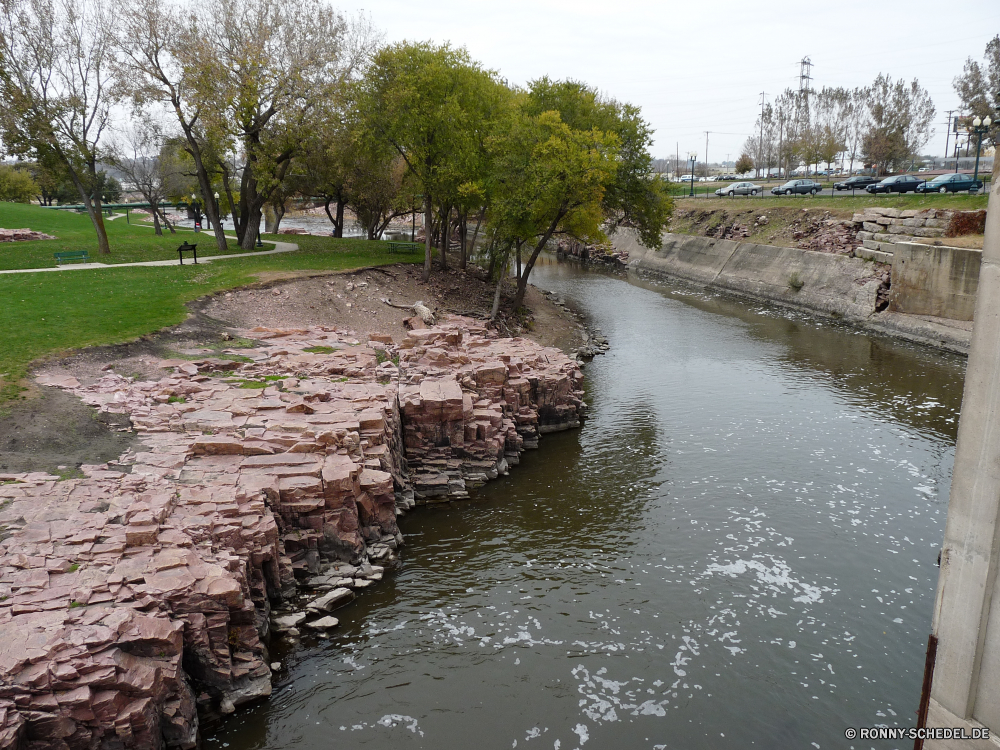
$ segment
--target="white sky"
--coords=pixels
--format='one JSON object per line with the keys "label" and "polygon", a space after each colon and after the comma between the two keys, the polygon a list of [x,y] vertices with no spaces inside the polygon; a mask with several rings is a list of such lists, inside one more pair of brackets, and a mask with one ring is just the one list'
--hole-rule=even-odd
{"label": "white sky", "polygon": [[951,83],[969,56],[982,60],[987,41],[1000,32],[1000,1],[970,0],[961,3],[920,0],[790,0],[723,0],[643,2],[639,0],[510,0],[490,3],[449,0],[391,0],[331,1],[349,15],[363,10],[386,35],[387,41],[426,40],[466,47],[474,58],[518,85],[543,75],[583,80],[615,98],[638,105],[655,130],[654,157],[671,156],[678,141],[682,160],[690,150],[697,150],[699,163],[705,156],[705,130],[709,130],[709,160],[735,159],[759,112],[761,90],[772,96],[798,84],[799,60],[806,54],[812,59],[813,87],[867,85],[881,72],[909,80],[916,77],[930,93],[938,110],[936,132],[923,152],[944,153],[946,111],[958,105]]}

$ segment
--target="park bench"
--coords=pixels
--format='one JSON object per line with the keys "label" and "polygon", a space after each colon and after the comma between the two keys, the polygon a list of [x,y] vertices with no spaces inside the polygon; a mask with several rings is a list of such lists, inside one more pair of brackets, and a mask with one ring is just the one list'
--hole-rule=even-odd
{"label": "park bench", "polygon": [[78,251],[74,251],[58,252],[54,253],[55,260],[58,266],[70,261],[78,261],[89,262],[89,255],[87,250],[80,250]]}
{"label": "park bench", "polygon": [[185,242],[178,247],[179,261],[180,265],[183,265],[183,255],[186,251],[192,253],[194,264],[197,264],[197,254],[196,250],[197,244],[190,244]]}
{"label": "park bench", "polygon": [[416,252],[420,249],[421,245],[415,242],[403,242],[393,241],[388,243],[388,253],[411,253]]}

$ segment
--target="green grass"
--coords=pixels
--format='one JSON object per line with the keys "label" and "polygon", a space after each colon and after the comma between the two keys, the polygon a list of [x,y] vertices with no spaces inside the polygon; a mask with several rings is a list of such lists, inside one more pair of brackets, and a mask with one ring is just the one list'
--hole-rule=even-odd
{"label": "green grass", "polygon": [[327,346],[314,346],[305,348],[301,351],[308,353],[327,354],[332,353],[337,350],[333,347]]}
{"label": "green grass", "polygon": [[[61,272],[0,275],[0,404],[18,397],[31,363],[39,358],[81,347],[122,343],[182,322],[188,313],[184,304],[201,296],[255,282],[255,274],[266,272],[346,270],[401,262],[399,256],[387,252],[386,242],[295,235],[294,240],[301,250],[293,253],[223,260],[210,264],[181,266],[113,268]],[[11,204],[0,204],[0,212],[7,211]],[[2,253],[16,252],[4,247]]]}
{"label": "green grass", "polygon": [[[32,205],[0,202],[0,227],[9,229],[26,228],[52,235],[55,239],[0,244],[0,270],[55,267],[54,252],[86,250],[90,253],[89,261],[111,264],[177,259],[177,247],[184,241],[196,241],[202,256],[219,255],[212,233],[203,232],[196,236],[192,230],[180,228],[174,236],[165,230],[162,237],[156,236],[150,224],[139,224],[137,217],[132,217],[132,224],[127,224],[125,217],[105,222],[112,252],[110,256],[99,256],[95,230],[87,214]],[[228,253],[245,252],[231,239],[227,249]]]}

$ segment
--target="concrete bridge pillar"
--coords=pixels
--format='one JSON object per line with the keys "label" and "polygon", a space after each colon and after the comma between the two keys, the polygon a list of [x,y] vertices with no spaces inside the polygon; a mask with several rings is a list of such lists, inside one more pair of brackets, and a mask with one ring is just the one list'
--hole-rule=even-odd
{"label": "concrete bridge pillar", "polygon": [[[1000,160],[996,160],[990,194],[972,340],[967,369],[933,624],[938,644],[927,726],[943,727],[989,728],[1000,736],[1000,566],[1000,178]],[[928,740],[923,746],[929,750],[999,748],[999,739],[987,741]]]}

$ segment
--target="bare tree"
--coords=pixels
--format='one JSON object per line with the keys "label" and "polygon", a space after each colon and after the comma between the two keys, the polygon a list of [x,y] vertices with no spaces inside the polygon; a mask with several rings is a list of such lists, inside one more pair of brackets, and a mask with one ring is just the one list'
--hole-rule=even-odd
{"label": "bare tree", "polygon": [[156,235],[162,235],[161,220],[172,233],[176,231],[160,205],[166,197],[166,182],[164,178],[164,165],[159,156],[164,139],[161,127],[146,114],[135,120],[118,134],[107,150],[106,160],[132,182],[150,207]]}
{"label": "bare tree", "polygon": [[291,4],[277,0],[209,0],[196,9],[197,33],[188,36],[181,55],[186,75],[195,83],[194,100],[200,109],[206,130],[217,135],[241,159],[239,201],[235,217],[237,237],[243,249],[252,249],[259,229],[262,208],[287,175],[291,160],[301,154],[302,145],[317,126],[318,103],[336,98],[369,58],[378,37],[364,18],[351,23],[319,0],[302,0]]}
{"label": "bare tree", "polygon": [[847,115],[845,137],[845,149],[850,158],[849,174],[853,173],[855,162],[860,155],[865,135],[871,127],[869,102],[870,96],[870,90],[866,87],[860,87],[852,90],[847,110]]}
{"label": "bare tree", "polygon": [[178,10],[165,0],[135,0],[122,6],[117,17],[118,43],[123,52],[120,79],[129,81],[134,102],[138,105],[158,103],[167,107],[176,119],[183,135],[185,151],[191,156],[207,219],[213,228],[216,242],[220,251],[226,251],[227,243],[219,218],[219,208],[214,198],[207,154],[212,148],[204,129],[202,103],[195,95],[195,86],[199,84],[185,70],[179,55],[198,35],[197,29],[185,21]]}
{"label": "bare tree", "polygon": [[996,146],[1000,143],[1000,118],[996,115],[1000,107],[1000,35],[996,35],[986,46],[985,58],[982,64],[968,57],[962,74],[954,79],[954,88],[960,99],[963,109],[972,117],[978,116],[983,119],[990,114],[992,122],[989,132],[984,140],[988,144]]}
{"label": "bare tree", "polygon": [[95,228],[100,255],[110,255],[110,247],[102,216],[97,165],[101,157],[101,140],[110,123],[112,108],[121,101],[122,93],[114,78],[114,44],[109,30],[113,23],[104,0],[82,3],[71,0],[0,0],[0,131],[7,146],[16,153],[55,157],[76,188]]}
{"label": "bare tree", "polygon": [[866,157],[876,168],[879,174],[898,169],[913,158],[927,142],[932,134],[931,123],[935,113],[935,109],[928,93],[915,78],[908,86],[903,80],[894,81],[888,76],[880,74],[872,84],[868,101],[871,123],[863,142],[863,150]]}

